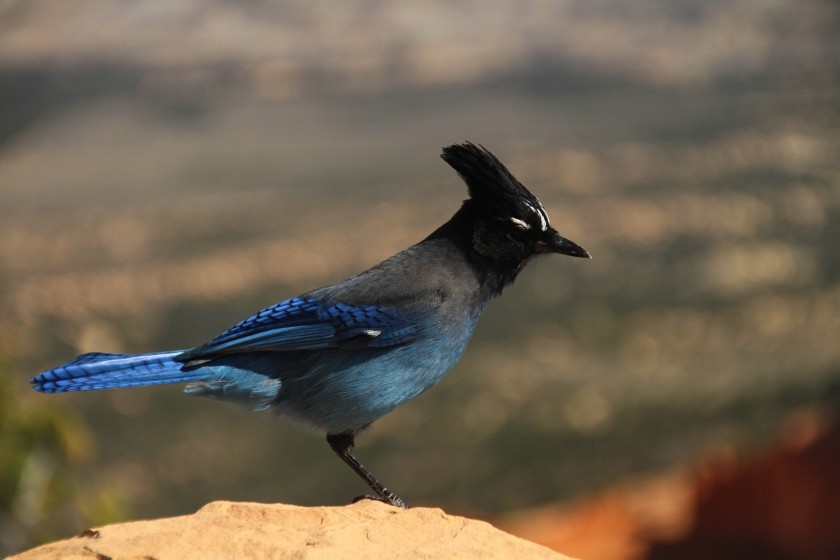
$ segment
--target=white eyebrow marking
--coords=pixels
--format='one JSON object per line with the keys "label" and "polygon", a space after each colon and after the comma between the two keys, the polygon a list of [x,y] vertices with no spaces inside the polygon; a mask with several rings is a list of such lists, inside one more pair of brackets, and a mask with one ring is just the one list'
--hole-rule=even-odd
{"label": "white eyebrow marking", "polygon": [[509,217],[510,221],[518,228],[522,230],[528,230],[532,227],[531,226],[522,220],[519,219],[515,217]]}
{"label": "white eyebrow marking", "polygon": [[537,202],[539,209],[536,208],[528,202],[524,202],[525,205],[539,217],[541,224],[541,230],[546,232],[548,225],[548,219],[544,209],[542,207],[539,202]]}

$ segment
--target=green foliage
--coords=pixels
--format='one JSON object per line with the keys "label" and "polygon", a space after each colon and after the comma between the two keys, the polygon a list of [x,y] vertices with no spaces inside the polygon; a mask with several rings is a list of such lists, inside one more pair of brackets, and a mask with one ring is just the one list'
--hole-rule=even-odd
{"label": "green foliage", "polygon": [[119,491],[112,489],[83,492],[74,471],[77,466],[92,457],[92,447],[88,429],[80,418],[64,409],[57,401],[31,393],[8,370],[6,366],[0,364],[0,556],[49,540],[71,536],[83,529],[91,522],[104,522],[120,517],[125,509]]}

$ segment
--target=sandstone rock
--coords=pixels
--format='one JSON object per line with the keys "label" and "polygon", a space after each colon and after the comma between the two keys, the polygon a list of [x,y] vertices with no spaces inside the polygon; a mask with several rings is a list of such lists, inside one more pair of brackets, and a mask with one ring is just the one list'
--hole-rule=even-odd
{"label": "sandstone rock", "polygon": [[279,504],[212,502],[191,515],[147,521],[137,521],[111,525],[87,531],[77,537],[41,546],[15,556],[11,560],[46,560],[50,559],[79,560],[158,560],[299,559],[404,559],[431,558],[462,559],[488,558],[561,560],[566,557],[541,546],[504,533],[485,522],[449,515],[439,509],[421,508],[401,510],[373,501],[363,501],[345,507],[303,507]]}

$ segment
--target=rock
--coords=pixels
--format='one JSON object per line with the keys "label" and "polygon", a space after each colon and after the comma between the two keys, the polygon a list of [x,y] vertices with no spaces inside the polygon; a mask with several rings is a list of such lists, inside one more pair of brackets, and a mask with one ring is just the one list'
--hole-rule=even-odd
{"label": "rock", "polygon": [[191,515],[147,521],[135,521],[86,530],[77,537],[41,546],[14,556],[10,560],[84,559],[117,560],[249,559],[354,559],[375,560],[381,558],[396,559],[435,558],[458,559],[490,558],[545,559],[561,560],[566,557],[541,546],[510,535],[485,522],[449,515],[439,509],[419,508],[400,510],[378,502],[366,500],[352,505],[341,507],[305,507],[277,504],[213,502]]}

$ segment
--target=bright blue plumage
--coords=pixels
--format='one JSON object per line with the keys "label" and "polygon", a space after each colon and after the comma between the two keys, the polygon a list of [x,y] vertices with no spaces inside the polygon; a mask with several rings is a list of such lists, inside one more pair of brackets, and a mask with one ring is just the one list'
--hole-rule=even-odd
{"label": "bright blue plumage", "polygon": [[342,347],[356,343],[373,347],[383,347],[407,342],[416,331],[416,327],[404,319],[397,311],[378,306],[356,306],[339,303],[327,304],[312,296],[293,298],[267,308],[238,323],[208,343],[184,354],[183,358],[236,352],[309,350]]}
{"label": "bright blue plumage", "polygon": [[[389,371],[405,371],[413,368],[413,360],[404,352],[389,352],[384,349],[410,342],[419,328],[396,311],[380,306],[357,306],[340,303],[326,303],[317,297],[309,296],[290,299],[267,308],[238,323],[205,345],[190,350],[136,355],[97,353],[84,354],[70,362],[41,374],[32,380],[35,390],[47,393],[191,382],[186,391],[190,395],[210,396],[243,404],[257,410],[267,408],[279,397],[285,380],[309,379],[316,372],[322,379],[344,376],[360,379],[371,377],[370,386],[389,378]],[[321,384],[318,398],[328,407],[344,413],[316,414],[292,392],[281,407],[296,421],[330,432],[361,428],[404,401],[403,393],[415,395],[430,383],[422,382],[418,388],[391,393],[399,384],[384,388],[376,399],[380,402],[362,408],[342,406],[342,399],[359,398],[351,383],[336,392],[330,391],[331,384]],[[319,364],[310,363],[316,355],[311,350],[342,349],[349,355]],[[361,370],[354,375],[348,375],[355,369]]]}
{"label": "bright blue plumage", "polygon": [[31,380],[36,391],[47,393],[54,393],[100,389],[143,386],[189,381],[195,378],[193,374],[181,371],[181,365],[173,360],[181,351],[137,355],[98,353],[84,354],[71,361],[51,370],[44,372]]}
{"label": "bright blue plumage", "polygon": [[547,214],[538,200],[488,151],[468,143],[445,148],[442,157],[461,175],[469,187],[470,197],[450,220],[423,241],[356,276],[269,307],[240,322],[205,344],[189,350],[136,355],[91,353],[34,377],[31,382],[37,391],[50,393],[187,382],[185,393],[240,403],[256,410],[272,407],[291,420],[325,431],[331,448],[370,485],[379,498],[399,507],[405,504],[377,481],[351,454],[355,434],[383,415],[435,385],[458,361],[487,302],[511,282],[534,255],[552,252],[588,258],[586,251],[564,238],[549,226]]}

